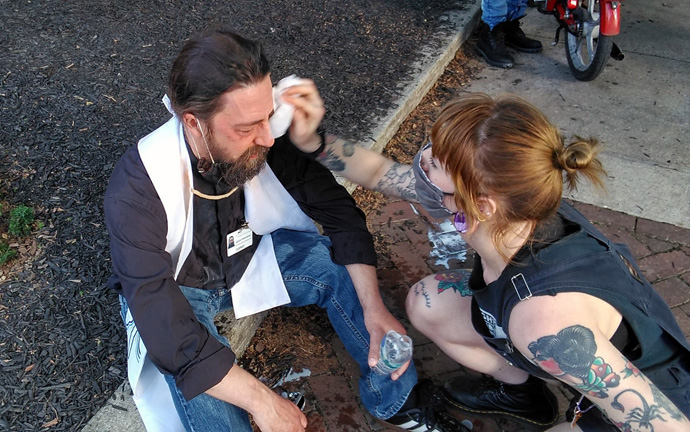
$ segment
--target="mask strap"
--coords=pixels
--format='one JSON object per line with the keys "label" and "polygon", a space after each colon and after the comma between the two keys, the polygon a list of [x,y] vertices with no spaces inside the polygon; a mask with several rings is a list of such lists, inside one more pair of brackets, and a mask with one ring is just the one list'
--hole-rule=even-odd
{"label": "mask strap", "polygon": [[[196,122],[203,139],[204,142],[208,153],[210,157],[212,164],[215,164],[215,161],[213,157],[205,137],[205,134],[198,119],[198,118],[195,117]],[[198,154],[198,150],[195,144],[195,149]]]}
{"label": "mask strap", "polygon": [[[233,189],[226,193],[221,195],[209,195],[192,188],[192,193],[197,196],[204,199],[213,200],[220,200],[226,198],[230,196],[238,190],[237,186],[233,188]],[[212,163],[215,164],[215,162],[211,153],[202,128],[199,120],[195,117],[196,122],[205,144]],[[191,136],[191,142],[197,155],[200,155],[197,145],[193,136]]]}

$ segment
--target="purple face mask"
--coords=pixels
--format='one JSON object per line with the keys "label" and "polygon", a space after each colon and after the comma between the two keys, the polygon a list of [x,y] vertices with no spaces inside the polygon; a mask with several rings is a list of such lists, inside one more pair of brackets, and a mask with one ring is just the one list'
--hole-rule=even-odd
{"label": "purple face mask", "polygon": [[445,194],[438,186],[431,182],[421,166],[421,155],[423,151],[429,148],[432,144],[428,143],[418,152],[413,161],[413,171],[415,175],[415,189],[420,203],[431,216],[435,218],[441,219],[450,217],[453,213],[445,207],[443,201]]}

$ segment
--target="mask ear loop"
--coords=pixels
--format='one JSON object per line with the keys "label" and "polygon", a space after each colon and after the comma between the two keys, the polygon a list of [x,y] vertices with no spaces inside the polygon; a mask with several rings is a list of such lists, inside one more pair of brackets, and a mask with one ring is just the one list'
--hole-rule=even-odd
{"label": "mask ear loop", "polygon": [[[215,164],[215,161],[213,157],[205,137],[205,134],[198,119],[198,118],[195,117],[196,122],[198,127],[201,134],[211,160],[212,164]],[[196,145],[195,146],[195,150],[197,150],[197,154],[198,153],[198,149],[196,149]]]}
{"label": "mask ear loop", "polygon": [[[237,185],[233,189],[226,193],[221,195],[209,195],[201,192],[193,188],[192,189],[193,194],[204,199],[213,200],[218,200],[223,199],[228,197],[238,190]],[[205,144],[212,163],[215,164],[214,159],[211,153],[202,128],[201,127],[199,120],[195,117],[196,122]],[[196,153],[200,155],[198,148],[193,137],[191,137],[192,144]]]}
{"label": "mask ear loop", "polygon": [[[196,144],[195,140],[193,136],[187,134],[186,129],[185,130],[185,135],[191,143],[194,149],[196,155],[200,155],[200,153]],[[197,123],[198,125],[198,121],[197,119]]]}

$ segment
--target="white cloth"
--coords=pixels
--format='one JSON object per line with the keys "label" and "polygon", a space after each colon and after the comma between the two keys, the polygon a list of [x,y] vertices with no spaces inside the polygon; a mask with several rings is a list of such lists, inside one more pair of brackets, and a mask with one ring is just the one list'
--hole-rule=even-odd
{"label": "white cloth", "polygon": [[288,228],[292,230],[318,232],[315,225],[301,210],[295,201],[284,188],[270,168],[266,166],[261,172],[244,186],[245,194],[245,217],[252,231],[263,236],[243,276],[231,290],[234,311],[237,319],[290,302],[275,256],[272,240],[270,233],[281,228]]}
{"label": "white cloth", "polygon": [[[236,318],[242,317],[288,303],[290,299],[279,270],[270,233],[280,228],[317,232],[316,226],[302,211],[266,164],[260,174],[244,185],[245,201],[245,217],[252,231],[263,236],[245,272],[238,283],[231,290]],[[165,209],[168,229],[165,249],[171,256],[176,278],[192,248],[193,236],[193,182],[191,164],[184,139],[183,126],[174,115],[169,121],[139,141],[138,148],[143,163]],[[127,316],[128,356],[128,378],[133,391],[133,398],[148,432],[171,432],[184,431],[163,376],[147,357],[147,351],[129,312]],[[170,102],[166,95],[162,101],[171,112]]]}
{"label": "white cloth", "polygon": [[139,335],[129,308],[125,318],[127,338],[128,360],[127,364],[128,370],[128,377],[133,393],[133,400],[148,432],[184,432],[185,430],[177,414],[167,383],[162,375],[151,361],[147,355],[147,350]]}
{"label": "white cloth", "polygon": [[280,80],[278,84],[273,89],[274,112],[269,121],[270,126],[273,137],[277,138],[285,134],[292,122],[294,110],[294,106],[284,101],[281,96],[289,87],[300,84],[303,80],[294,75],[291,75]]}

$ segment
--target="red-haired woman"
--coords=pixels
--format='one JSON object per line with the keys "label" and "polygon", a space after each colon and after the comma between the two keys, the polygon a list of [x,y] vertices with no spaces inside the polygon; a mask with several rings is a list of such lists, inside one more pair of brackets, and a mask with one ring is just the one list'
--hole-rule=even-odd
{"label": "red-haired woman", "polygon": [[[507,416],[539,429],[596,431],[617,430],[690,431],[690,346],[667,306],[641,275],[626,246],[610,242],[562,198],[563,184],[573,189],[582,176],[600,185],[604,172],[597,156],[597,141],[578,139],[566,146],[557,128],[534,106],[515,96],[492,98],[483,94],[469,94],[447,105],[433,125],[430,142],[417,156],[412,166],[396,163],[380,155],[331,136],[324,148],[302,148],[328,167],[352,181],[385,194],[421,203],[432,215],[451,217],[467,244],[477,252],[474,269],[428,276],[410,288],[406,306],[412,324],[457,362],[482,374],[444,383],[444,394],[450,405],[475,415]],[[570,423],[556,424],[559,417],[556,399],[542,379],[556,378],[567,385],[575,395],[568,412],[577,419],[572,430]]]}

